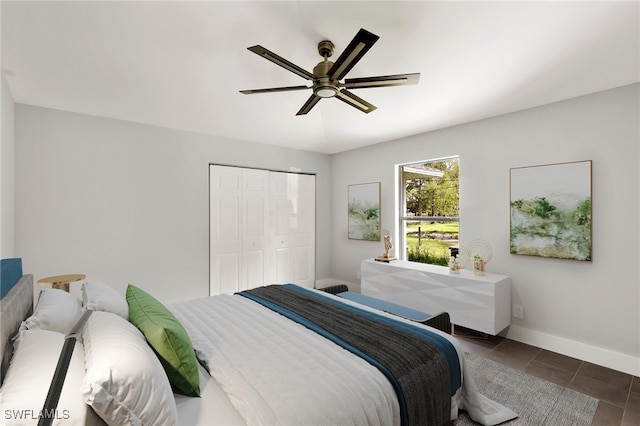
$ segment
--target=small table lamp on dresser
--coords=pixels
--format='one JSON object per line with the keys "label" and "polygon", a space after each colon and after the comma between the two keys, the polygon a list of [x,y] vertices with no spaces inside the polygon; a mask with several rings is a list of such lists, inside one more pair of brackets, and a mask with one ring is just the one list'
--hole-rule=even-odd
{"label": "small table lamp on dresser", "polygon": [[82,274],[70,274],[66,275],[53,276],[44,278],[38,280],[37,283],[43,285],[51,285],[55,289],[60,289],[69,292],[69,283],[72,282],[80,281],[86,278],[86,275]]}

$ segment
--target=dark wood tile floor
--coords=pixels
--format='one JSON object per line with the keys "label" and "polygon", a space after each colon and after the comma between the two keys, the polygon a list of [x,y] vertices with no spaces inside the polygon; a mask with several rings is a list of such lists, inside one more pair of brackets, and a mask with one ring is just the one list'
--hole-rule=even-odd
{"label": "dark wood tile floor", "polygon": [[540,378],[594,397],[600,400],[592,426],[640,426],[640,378],[573,358],[501,337],[491,337],[487,340],[461,337],[457,336],[465,351],[474,353]]}

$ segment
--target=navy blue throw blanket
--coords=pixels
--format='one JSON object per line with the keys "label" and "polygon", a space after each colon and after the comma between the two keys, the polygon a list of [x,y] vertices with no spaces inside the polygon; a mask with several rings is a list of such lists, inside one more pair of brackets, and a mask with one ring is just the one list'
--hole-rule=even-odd
{"label": "navy blue throw blanket", "polygon": [[336,301],[295,285],[288,284],[262,287],[237,293],[267,307],[297,322],[331,340],[375,366],[388,378],[399,398],[401,425],[442,425],[450,421],[451,407],[451,397],[461,385],[459,361],[455,349],[447,339],[436,333]]}

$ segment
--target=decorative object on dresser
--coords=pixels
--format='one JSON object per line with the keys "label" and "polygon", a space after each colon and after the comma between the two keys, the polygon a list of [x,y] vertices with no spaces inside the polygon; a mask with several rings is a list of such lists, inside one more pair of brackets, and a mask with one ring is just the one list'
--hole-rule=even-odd
{"label": "decorative object on dresser", "polygon": [[449,313],[453,324],[491,335],[496,335],[510,325],[511,283],[510,276],[488,273],[482,276],[474,275],[471,271],[461,270],[459,274],[450,274],[448,267],[399,260],[389,263],[377,262],[371,259],[361,261],[361,290],[362,294],[384,300],[424,312],[436,312],[445,311]]}
{"label": "decorative object on dresser", "polygon": [[459,274],[461,269],[461,264],[459,259],[458,256],[451,256],[448,263],[450,273]]}
{"label": "decorative object on dresser", "polygon": [[473,255],[473,270],[474,274],[482,276],[485,272],[485,263],[483,259],[480,255],[476,253],[476,254]]}
{"label": "decorative object on dresser", "polygon": [[390,233],[386,228],[382,232],[385,250],[383,255],[377,257],[376,260],[380,261],[387,262],[394,260],[396,260],[396,257],[390,255],[390,251],[393,247],[392,240]]}
{"label": "decorative object on dresser", "polygon": [[451,257],[449,261],[449,265],[451,273],[457,273],[459,270],[464,268],[469,260],[471,261],[474,274],[481,276],[485,274],[485,267],[493,257],[493,251],[491,245],[483,239],[477,239],[472,241],[466,246],[460,246],[456,254]]}

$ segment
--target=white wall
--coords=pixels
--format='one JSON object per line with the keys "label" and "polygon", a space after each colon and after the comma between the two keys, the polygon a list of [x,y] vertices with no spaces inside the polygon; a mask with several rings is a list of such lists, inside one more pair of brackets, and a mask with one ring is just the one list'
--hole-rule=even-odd
{"label": "white wall", "polygon": [[[380,181],[382,196],[381,216],[383,228],[396,229],[396,198],[394,169],[396,164],[460,155],[461,245],[478,238],[489,241],[495,255],[487,267],[488,271],[507,274],[513,278],[512,301],[525,307],[525,320],[514,319],[508,333],[509,337],[638,375],[640,370],[639,170],[639,90],[638,84],[592,95],[334,155],[333,160],[333,211],[332,265],[333,277],[355,283],[360,260],[383,254],[383,243],[347,240],[347,186],[351,184]],[[509,168],[545,164],[593,159],[593,262],[585,262],[513,255],[509,254]]]}
{"label": "white wall", "polygon": [[297,168],[304,172],[317,173],[317,243],[316,278],[330,277],[329,249],[330,245],[330,157],[326,155],[219,138],[114,120],[15,104],[15,135],[16,251],[23,259],[23,269],[38,279],[46,276],[73,273],[85,273],[88,279],[107,282],[123,292],[128,282],[149,290],[162,301],[168,302],[209,295],[209,220],[208,171],[210,162],[282,170]]}
{"label": "white wall", "polygon": [[0,213],[0,258],[9,258],[15,256],[14,251],[14,154],[15,147],[14,140],[14,102],[5,77],[1,72],[1,81],[0,96],[1,100],[0,157],[0,178],[1,182]]}
{"label": "white wall", "polygon": [[[39,278],[50,275],[79,272],[123,289],[128,281],[148,289],[165,302],[207,295],[208,275],[208,162],[286,170],[292,167],[317,174],[317,279],[332,278],[358,283],[356,275],[360,260],[383,253],[382,243],[347,240],[347,185],[357,183],[381,181],[383,227],[395,229],[395,164],[460,154],[461,174],[461,243],[481,237],[491,243],[495,254],[487,270],[511,275],[513,282],[513,302],[525,305],[525,320],[513,320],[508,337],[640,375],[639,154],[639,84],[520,112],[420,135],[331,156],[291,150],[16,104],[15,110],[15,253],[23,258],[25,271]],[[509,255],[509,168],[576,160],[593,160],[593,262],[584,262]]]}

